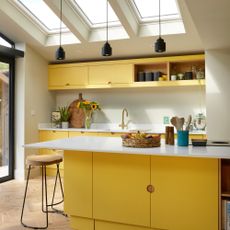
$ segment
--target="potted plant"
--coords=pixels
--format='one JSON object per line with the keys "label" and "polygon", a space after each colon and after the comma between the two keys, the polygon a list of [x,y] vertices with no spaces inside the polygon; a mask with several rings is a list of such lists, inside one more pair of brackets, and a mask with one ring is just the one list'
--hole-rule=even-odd
{"label": "potted plant", "polygon": [[60,116],[60,120],[62,128],[68,128],[69,126],[70,111],[69,113],[68,108],[67,106],[66,106],[62,107],[59,107]]}

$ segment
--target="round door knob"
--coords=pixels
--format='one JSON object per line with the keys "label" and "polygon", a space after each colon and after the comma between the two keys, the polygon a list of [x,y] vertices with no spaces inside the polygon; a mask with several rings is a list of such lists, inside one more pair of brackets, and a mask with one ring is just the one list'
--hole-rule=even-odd
{"label": "round door knob", "polygon": [[67,83],[66,82],[66,86],[69,86],[71,84]]}
{"label": "round door knob", "polygon": [[109,80],[108,84],[112,84],[111,80],[110,82]]}
{"label": "round door knob", "polygon": [[154,189],[153,185],[148,185],[147,188],[146,188],[149,193],[153,193],[155,189]]}

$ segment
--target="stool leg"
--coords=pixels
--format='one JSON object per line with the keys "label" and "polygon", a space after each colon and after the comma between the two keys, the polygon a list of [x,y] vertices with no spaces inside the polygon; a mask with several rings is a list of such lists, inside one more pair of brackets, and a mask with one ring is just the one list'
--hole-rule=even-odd
{"label": "stool leg", "polygon": [[[44,191],[43,186],[44,182],[43,182],[45,179],[45,187],[46,203],[46,225],[43,227],[39,227],[27,225],[23,223],[23,218],[25,202],[27,194],[29,178],[30,177],[31,165],[29,165],[29,167],[27,177],[25,192],[24,196],[22,209],[21,216],[21,223],[24,227],[34,229],[47,229],[48,225],[48,212],[47,208],[48,210],[47,201],[47,191],[46,174],[46,168],[47,167],[43,166],[42,167],[42,210],[43,208],[43,199]],[[44,175],[44,171],[45,169],[45,177]],[[43,168],[44,167],[45,167],[45,168]]]}
{"label": "stool leg", "polygon": [[24,194],[23,203],[21,214],[21,219],[20,220],[22,225],[26,227],[26,226],[23,222],[23,218],[24,210],[25,202],[27,194],[28,184],[30,175],[31,165],[29,165],[29,167],[27,175],[26,185]]}
{"label": "stool leg", "polygon": [[[46,166],[44,165],[42,165],[42,213],[43,211],[46,215],[46,227],[43,228],[47,228],[48,226],[48,202],[47,187],[47,183],[46,170]],[[45,191],[45,211],[44,208],[44,189]]]}
{"label": "stool leg", "polygon": [[[51,206],[51,207],[54,211],[55,212],[65,215],[63,212],[63,211],[57,209],[52,206],[54,206],[62,203],[63,201],[64,203],[64,193],[61,179],[59,167],[59,164],[57,164],[57,171],[55,179],[55,183],[54,186],[52,200],[51,205],[47,205],[50,206]],[[61,192],[62,194],[62,200],[58,202],[54,203],[55,193],[56,195],[56,190],[57,180],[59,180]]]}

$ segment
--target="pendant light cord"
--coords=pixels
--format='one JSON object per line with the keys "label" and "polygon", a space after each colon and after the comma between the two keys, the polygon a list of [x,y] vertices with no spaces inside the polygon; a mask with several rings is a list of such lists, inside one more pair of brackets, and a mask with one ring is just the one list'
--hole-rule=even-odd
{"label": "pendant light cord", "polygon": [[60,48],[61,46],[61,42],[62,28],[62,0],[60,0],[60,34],[59,38]]}
{"label": "pendant light cord", "polygon": [[106,40],[108,43],[108,0],[107,0],[106,5]]}
{"label": "pendant light cord", "polygon": [[161,9],[160,0],[159,1],[159,37],[161,37],[161,15],[160,17],[161,13]]}

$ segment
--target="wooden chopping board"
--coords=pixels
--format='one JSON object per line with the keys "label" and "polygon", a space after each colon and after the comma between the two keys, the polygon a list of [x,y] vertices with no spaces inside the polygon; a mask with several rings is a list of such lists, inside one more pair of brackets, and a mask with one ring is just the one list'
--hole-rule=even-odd
{"label": "wooden chopping board", "polygon": [[75,100],[70,104],[68,109],[70,113],[70,117],[69,124],[70,122],[70,127],[75,128],[84,128],[85,116],[84,111],[81,109],[77,108],[77,104],[81,101],[84,101],[82,97],[82,93],[80,93],[79,96],[80,97],[76,100]]}

